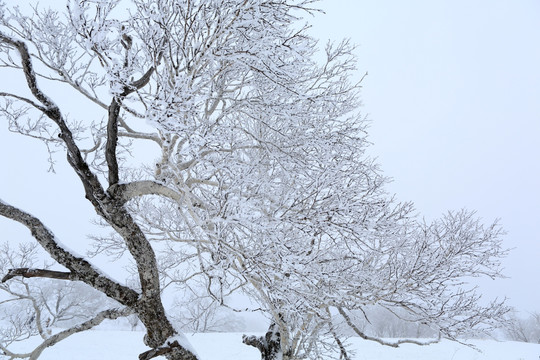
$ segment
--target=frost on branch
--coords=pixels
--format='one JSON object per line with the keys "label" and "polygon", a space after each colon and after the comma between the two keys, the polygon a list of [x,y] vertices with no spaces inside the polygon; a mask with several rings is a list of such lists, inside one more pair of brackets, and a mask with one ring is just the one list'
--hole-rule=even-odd
{"label": "frost on branch", "polygon": [[[451,212],[427,225],[416,216],[412,203],[399,203],[383,189],[387,180],[367,153],[366,120],[359,112],[361,80],[355,81],[354,46],[347,41],[327,44],[322,50],[309,35],[301,17],[315,14],[312,0],[235,0],[70,1],[65,18],[55,12],[35,10],[32,18],[15,10],[2,12],[1,64],[24,73],[33,97],[0,92],[10,102],[3,115],[23,133],[47,141],[45,129],[54,124],[71,166],[108,234],[91,234],[96,243],[91,255],[130,256],[133,261],[134,290],[93,272],[91,264],[57,248],[55,238],[38,219],[0,202],[2,214],[29,227],[37,241],[71,272],[65,275],[20,269],[9,273],[7,279],[33,274],[82,279],[135,312],[147,329],[146,344],[152,348],[140,356],[147,359],[162,354],[171,359],[195,359],[188,346],[166,342],[179,333],[165,315],[161,295],[169,292],[181,299],[201,299],[199,308],[238,311],[231,299],[239,294],[250,297],[250,311],[260,311],[269,318],[271,347],[265,337],[247,337],[243,340],[271,358],[325,357],[337,348],[341,357],[349,358],[342,339],[342,326],[357,327],[349,316],[375,304],[452,339],[477,326],[491,327],[507,308],[496,302],[481,307],[476,290],[466,287],[466,278],[477,276],[500,277],[502,229],[496,224],[484,226],[468,211]],[[84,126],[76,126],[38,85],[38,79],[59,82],[82,95],[96,109],[90,120],[78,113]],[[155,161],[143,164],[129,152],[142,147],[155,152]],[[22,128],[23,118],[37,114],[35,126]],[[18,103],[24,111],[10,111]],[[128,3],[129,11],[119,11]]]}

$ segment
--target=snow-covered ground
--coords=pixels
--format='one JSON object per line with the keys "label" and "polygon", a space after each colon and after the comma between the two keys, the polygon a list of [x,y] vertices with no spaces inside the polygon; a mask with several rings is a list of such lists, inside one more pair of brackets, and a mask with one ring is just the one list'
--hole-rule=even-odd
{"label": "snow-covered ground", "polygon": [[[402,345],[397,349],[383,346],[376,343],[354,338],[349,340],[355,350],[353,359],[360,360],[457,360],[540,360],[540,344],[532,344],[516,342],[499,342],[492,340],[474,340],[470,342],[480,349],[479,351],[455,342],[446,341],[428,346],[419,346],[407,344]],[[137,359],[139,354],[147,350],[142,342],[143,332],[98,330],[77,334],[44,351],[40,358],[42,360],[65,360],[69,359],[88,360],[132,360]],[[240,333],[210,333],[186,335],[194,347],[202,360],[260,360],[260,355],[256,349],[242,344]]]}

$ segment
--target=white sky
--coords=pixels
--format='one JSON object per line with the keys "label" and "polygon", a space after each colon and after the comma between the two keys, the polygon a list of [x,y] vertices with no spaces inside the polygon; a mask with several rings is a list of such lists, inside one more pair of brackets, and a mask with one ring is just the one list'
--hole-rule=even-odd
{"label": "white sky", "polygon": [[395,179],[389,188],[401,200],[413,200],[419,212],[429,218],[436,217],[447,210],[463,208],[474,209],[487,222],[499,217],[507,233],[505,243],[508,248],[515,248],[505,262],[506,273],[512,279],[482,284],[488,295],[508,296],[510,304],[531,311],[540,309],[540,121],[540,2],[532,0],[457,0],[452,1],[430,0],[323,0],[322,5],[327,14],[316,18],[314,32],[321,39],[337,39],[348,37],[359,46],[356,52],[359,58],[358,77],[367,71],[363,92],[364,111],[372,121],[370,135],[374,145],[372,149],[385,173]]}
{"label": "white sky", "polygon": [[[364,111],[373,122],[370,131],[373,155],[377,156],[385,174],[395,179],[389,188],[401,201],[413,200],[419,212],[429,219],[451,209],[474,208],[487,223],[499,217],[507,231],[506,246],[514,249],[505,263],[508,280],[481,283],[489,296],[509,296],[509,304],[528,311],[540,310],[540,191],[539,187],[540,163],[540,2],[533,0],[456,0],[452,1],[430,0],[325,0],[320,3],[327,14],[315,17],[313,33],[323,41],[348,37],[358,45],[358,79],[367,71],[363,91]],[[93,212],[88,204],[79,202],[81,191],[74,174],[68,169],[58,167],[58,177],[47,173],[45,148],[34,141],[11,135],[0,126],[0,151],[4,169],[0,175],[0,198],[40,216],[65,242],[76,249],[79,242],[74,240],[87,225],[88,217],[72,216],[72,212],[85,213],[91,218]],[[21,228],[0,219],[0,240],[19,235]],[[55,100],[76,103],[76,99],[67,98],[62,95]],[[30,168],[24,165],[29,159],[33,163]]]}

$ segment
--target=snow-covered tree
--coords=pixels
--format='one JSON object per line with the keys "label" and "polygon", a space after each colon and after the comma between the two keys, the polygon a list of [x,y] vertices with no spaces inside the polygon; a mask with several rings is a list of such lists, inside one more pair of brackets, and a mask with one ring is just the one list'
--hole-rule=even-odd
{"label": "snow-covered tree", "polygon": [[507,321],[502,329],[507,339],[514,341],[536,343],[540,344],[540,312],[535,312],[531,313],[526,316],[518,316],[515,312],[511,312],[507,317]]}
{"label": "snow-covered tree", "polygon": [[[353,82],[355,67],[352,45],[347,41],[320,47],[309,35],[303,17],[315,15],[315,0],[71,0],[64,15],[52,10],[36,9],[30,16],[2,4],[0,42],[2,66],[23,72],[31,95],[16,94],[3,84],[1,113],[11,130],[45,141],[50,151],[61,149],[84,187],[84,195],[109,233],[94,234],[92,253],[132,258],[137,286],[122,285],[96,269],[89,259],[69,252],[39,219],[12,205],[0,201],[0,214],[28,227],[39,244],[67,271],[17,268],[9,271],[6,278],[43,276],[87,283],[138,315],[147,332],[145,342],[151,349],[140,356],[141,360],[163,355],[170,359],[196,359],[195,353],[166,316],[162,298],[164,290],[191,293],[236,311],[234,297],[243,294],[255,305],[247,310],[263,312],[271,323],[264,337],[244,336],[244,342],[259,349],[264,359],[324,358],[338,348],[338,356],[349,358],[339,328],[344,324],[369,340],[351,320],[350,313],[375,303],[389,310],[404,309],[407,320],[430,326],[445,337],[454,338],[479,325],[490,325],[507,310],[500,302],[481,306],[475,291],[462,286],[469,276],[499,277],[502,229],[495,223],[484,227],[470,211],[451,212],[428,225],[418,218],[411,203],[398,203],[383,190],[387,180],[366,152],[366,121],[358,112],[360,82]],[[43,90],[52,81],[85,98],[95,111],[67,116],[55,99],[55,90]],[[154,149],[156,160],[150,164],[130,155],[134,149]],[[113,317],[124,309],[109,310]]]}

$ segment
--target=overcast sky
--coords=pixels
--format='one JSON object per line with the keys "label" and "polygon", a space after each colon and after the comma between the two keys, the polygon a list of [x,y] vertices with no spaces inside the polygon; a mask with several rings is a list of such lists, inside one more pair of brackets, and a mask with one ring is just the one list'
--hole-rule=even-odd
{"label": "overcast sky", "polygon": [[[507,232],[506,246],[514,249],[505,263],[508,280],[482,283],[484,291],[491,296],[508,296],[510,304],[529,311],[540,310],[540,158],[540,1],[522,0],[422,0],[325,0],[320,3],[326,13],[309,20],[314,22],[313,34],[322,39],[321,46],[328,39],[351,38],[358,46],[358,79],[367,71],[363,93],[364,111],[372,121],[370,137],[374,144],[372,149],[386,175],[395,179],[388,189],[401,200],[415,202],[417,210],[428,219],[440,216],[445,210],[474,209],[487,223],[499,217]],[[12,136],[2,125],[0,147],[4,169],[0,178],[0,197],[41,217],[65,241],[77,249],[78,242],[73,239],[78,230],[86,227],[87,218],[70,216],[74,211],[92,213],[90,206],[76,201],[80,194],[76,178],[69,169],[58,167],[58,177],[47,173],[45,148],[34,141]],[[20,234],[20,227],[1,221],[3,239]],[[61,95],[57,101],[77,102]],[[36,159],[30,168],[23,164],[30,159]]]}
{"label": "overcast sky", "polygon": [[473,209],[487,222],[499,217],[507,233],[505,245],[514,249],[504,264],[509,280],[481,283],[488,294],[509,297],[509,303],[531,311],[540,309],[540,110],[540,2],[535,0],[452,0],[326,0],[321,3],[327,15],[316,17],[313,32],[321,39],[350,37],[358,46],[358,77],[367,72],[363,92],[364,111],[372,121],[370,136],[374,143],[372,150],[386,174],[395,179],[389,188],[401,200],[413,200],[419,212],[429,218],[437,217],[447,210],[464,208]]}

